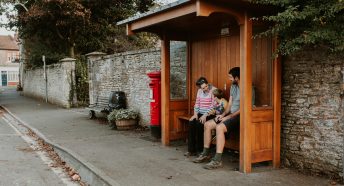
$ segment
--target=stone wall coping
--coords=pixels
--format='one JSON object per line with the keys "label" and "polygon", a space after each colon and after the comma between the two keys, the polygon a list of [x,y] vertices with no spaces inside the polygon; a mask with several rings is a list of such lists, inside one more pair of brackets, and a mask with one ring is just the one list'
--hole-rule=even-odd
{"label": "stone wall coping", "polygon": [[60,62],[71,62],[76,61],[76,59],[72,58],[64,58],[59,61]]}
{"label": "stone wall coping", "polygon": [[89,57],[102,56],[107,54],[102,52],[97,51],[93,51],[95,52],[92,52],[84,55],[87,57]]}
{"label": "stone wall coping", "polygon": [[[62,61],[60,60],[61,63],[55,63],[48,65],[46,65],[47,70],[48,69],[55,68],[60,68],[62,64],[62,63],[67,62],[74,62],[69,60],[67,61]],[[43,70],[44,67],[42,66],[38,67],[37,67],[25,70],[27,71],[30,72],[28,71]]]}
{"label": "stone wall coping", "polygon": [[149,49],[145,49],[129,51],[124,52],[120,53],[113,54],[104,56],[100,56],[94,59],[94,61],[100,61],[98,60],[108,59],[121,56],[134,55],[145,53],[148,53],[160,51],[160,48],[151,48]]}

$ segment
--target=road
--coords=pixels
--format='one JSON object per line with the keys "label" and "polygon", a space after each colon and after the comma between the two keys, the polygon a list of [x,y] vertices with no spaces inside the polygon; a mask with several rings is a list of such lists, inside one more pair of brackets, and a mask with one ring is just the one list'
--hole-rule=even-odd
{"label": "road", "polygon": [[50,167],[51,160],[41,151],[35,150],[35,142],[29,138],[29,137],[25,132],[26,128],[22,127],[9,115],[0,109],[0,186],[39,186],[47,185],[51,186],[70,185],[78,185],[78,184],[71,182],[67,176],[60,169]]}

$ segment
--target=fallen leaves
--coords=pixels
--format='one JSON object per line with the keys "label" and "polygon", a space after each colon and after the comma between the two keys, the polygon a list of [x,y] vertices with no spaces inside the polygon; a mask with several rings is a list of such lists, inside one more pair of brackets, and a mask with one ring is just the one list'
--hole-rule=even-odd
{"label": "fallen leaves", "polygon": [[26,148],[15,148],[18,150],[24,152],[32,152],[35,150],[29,147],[24,147]]}
{"label": "fallen leaves", "polygon": [[85,182],[81,181],[81,178],[77,171],[68,165],[67,164],[66,162],[61,159],[57,152],[55,152],[53,147],[42,139],[37,136],[32,130],[28,129],[27,135],[31,137],[37,142],[38,146],[39,146],[37,150],[43,151],[47,153],[49,157],[53,162],[49,166],[53,168],[60,167],[58,168],[62,168],[71,179],[73,181],[78,182],[81,186],[85,186],[87,185]]}
{"label": "fallen leaves", "polygon": [[77,174],[75,174],[72,176],[72,180],[75,181],[80,181],[81,179],[79,175]]}

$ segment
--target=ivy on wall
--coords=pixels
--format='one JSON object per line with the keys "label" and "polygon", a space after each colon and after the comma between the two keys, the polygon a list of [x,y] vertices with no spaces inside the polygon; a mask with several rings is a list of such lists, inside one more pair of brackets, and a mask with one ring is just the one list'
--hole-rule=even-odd
{"label": "ivy on wall", "polygon": [[78,103],[78,105],[85,106],[87,106],[89,103],[89,90],[88,77],[87,64],[87,60],[85,56],[80,56],[76,61],[75,66],[76,64],[75,77],[75,89],[77,97]]}
{"label": "ivy on wall", "polygon": [[344,0],[325,0],[327,1],[315,0],[252,0],[255,3],[274,6],[273,10],[276,10],[268,13],[264,16],[254,19],[260,19],[274,23],[268,30],[261,33],[260,35],[267,35],[271,34],[279,36],[280,40],[278,52],[283,55],[287,55],[301,49],[305,46],[310,45],[321,46],[332,52],[340,52],[344,51]]}

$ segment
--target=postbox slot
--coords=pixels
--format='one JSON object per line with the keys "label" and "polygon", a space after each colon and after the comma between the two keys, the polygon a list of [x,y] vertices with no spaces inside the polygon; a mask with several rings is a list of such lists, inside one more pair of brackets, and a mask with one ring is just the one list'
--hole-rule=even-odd
{"label": "postbox slot", "polygon": [[154,94],[152,89],[150,89],[150,94],[149,98],[152,99],[153,99],[153,94]]}

